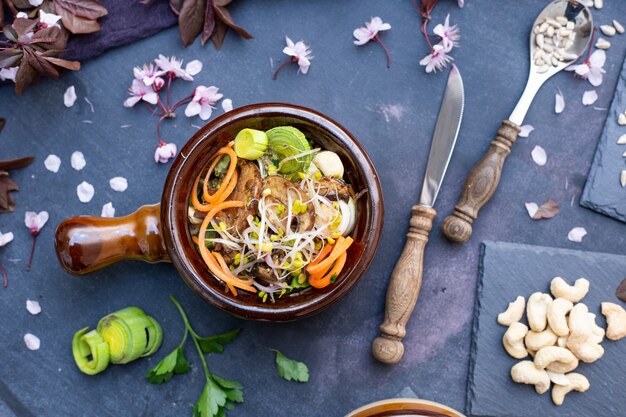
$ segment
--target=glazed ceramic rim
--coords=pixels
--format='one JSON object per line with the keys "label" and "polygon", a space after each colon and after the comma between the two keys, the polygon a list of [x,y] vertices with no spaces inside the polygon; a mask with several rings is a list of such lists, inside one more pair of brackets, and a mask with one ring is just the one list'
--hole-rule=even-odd
{"label": "glazed ceramic rim", "polygon": [[[373,260],[382,233],[384,206],[381,185],[376,171],[369,157],[361,145],[348,130],[332,119],[316,111],[296,105],[281,103],[259,103],[238,108],[224,114],[210,122],[197,132],[180,151],[173,163],[167,176],[161,201],[161,221],[165,244],[173,264],[188,286],[206,301],[222,310],[239,317],[258,320],[275,321],[289,321],[316,314],[340,299],[356,285]],[[190,187],[178,187],[182,168],[188,162],[193,163],[202,157],[203,149],[209,147],[211,134],[238,120],[265,115],[270,116],[286,116],[312,123],[343,144],[351,144],[357,152],[350,151],[355,163],[364,174],[368,189],[362,198],[368,198],[371,214],[368,220],[369,226],[365,234],[363,251],[360,258],[339,285],[313,299],[294,305],[286,305],[282,308],[269,308],[262,305],[245,305],[227,297],[217,288],[206,283],[194,273],[195,269],[182,249],[190,244],[187,234],[186,207],[190,194]],[[184,222],[177,217],[176,203],[185,202]]]}
{"label": "glazed ceramic rim", "polygon": [[393,398],[395,399],[390,399],[373,402],[363,406],[347,414],[345,417],[368,417],[385,412],[396,411],[401,411],[418,412],[414,407],[425,407],[427,408],[420,411],[429,411],[436,412],[453,417],[466,417],[465,415],[449,407],[439,403],[427,400],[423,400],[414,398]]}

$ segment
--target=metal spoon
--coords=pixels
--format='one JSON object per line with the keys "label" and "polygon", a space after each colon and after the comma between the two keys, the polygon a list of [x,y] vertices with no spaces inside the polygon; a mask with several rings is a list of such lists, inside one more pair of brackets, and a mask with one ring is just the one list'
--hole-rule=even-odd
{"label": "metal spoon", "polygon": [[[496,137],[481,160],[471,171],[466,181],[461,197],[452,214],[445,219],[442,226],[443,232],[448,239],[455,242],[466,242],[472,235],[472,224],[481,208],[486,204],[497,189],[504,161],[510,153],[510,148],[516,140],[522,123],[536,93],[546,80],[574,62],[585,52],[589,44],[594,27],[590,10],[576,0],[556,0],[547,5],[538,16],[533,25],[530,36],[530,70],[527,84],[519,101],[508,120],[503,121]],[[552,65],[552,59],[547,66],[538,65],[536,58],[546,52],[543,48],[541,53],[536,52],[540,49],[539,43],[549,44],[554,49],[558,49],[552,40],[547,41],[547,32],[538,32],[537,25],[541,26],[548,19],[564,22],[563,17],[573,24],[572,32],[576,34],[571,44],[564,50],[565,54]],[[555,25],[547,25],[553,28],[549,32],[556,31]],[[543,42],[538,38],[542,35]]]}

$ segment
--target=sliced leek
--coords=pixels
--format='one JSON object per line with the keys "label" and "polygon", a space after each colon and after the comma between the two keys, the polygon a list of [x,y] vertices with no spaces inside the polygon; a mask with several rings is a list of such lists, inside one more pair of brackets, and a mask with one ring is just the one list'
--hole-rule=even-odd
{"label": "sliced leek", "polygon": [[108,344],[101,337],[95,329],[87,333],[89,328],[85,327],[77,332],[73,337],[72,348],[74,359],[79,369],[84,373],[89,375],[93,375],[103,371],[108,367],[110,357]]}
{"label": "sliced leek", "polygon": [[253,129],[245,128],[238,133],[234,141],[234,151],[239,158],[250,160],[255,160],[261,157],[265,152],[268,146],[268,138],[265,132]]}
{"label": "sliced leek", "polygon": [[311,148],[304,134],[296,128],[289,126],[281,126],[270,129],[266,132],[268,140],[269,149],[280,161],[278,172],[287,177],[296,177],[299,172],[307,173],[312,157]]}

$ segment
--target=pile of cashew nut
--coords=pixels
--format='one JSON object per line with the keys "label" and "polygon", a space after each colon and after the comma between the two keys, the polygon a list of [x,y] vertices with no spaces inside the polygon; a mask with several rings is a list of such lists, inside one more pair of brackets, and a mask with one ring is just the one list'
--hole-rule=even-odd
{"label": "pile of cashew nut", "polygon": [[[543,394],[549,390],[552,382],[552,400],[557,406],[563,403],[565,395],[572,391],[585,392],[590,386],[588,379],[581,374],[573,372],[578,366],[580,361],[587,363],[595,362],[603,356],[604,350],[601,344],[605,336],[611,340],[618,340],[626,336],[626,310],[617,304],[606,302],[601,303],[602,314],[606,317],[607,327],[606,331],[595,323],[596,315],[590,312],[587,306],[580,302],[589,290],[589,281],[583,278],[577,279],[573,285],[569,285],[562,277],[556,277],[551,281],[550,290],[553,296],[539,292],[533,293],[529,298],[527,304],[524,297],[520,296],[508,306],[507,310],[497,316],[498,323],[508,327],[502,339],[505,350],[515,359],[523,359],[530,355],[534,360],[523,360],[513,366],[511,370],[512,379],[518,383],[534,385],[537,394]],[[526,309],[527,325],[521,322]]]}

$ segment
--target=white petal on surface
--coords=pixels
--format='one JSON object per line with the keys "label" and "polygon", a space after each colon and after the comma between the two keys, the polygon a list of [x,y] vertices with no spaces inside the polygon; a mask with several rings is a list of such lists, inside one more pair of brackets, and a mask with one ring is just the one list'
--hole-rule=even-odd
{"label": "white petal on surface", "polygon": [[39,314],[41,311],[41,307],[38,301],[27,299],[26,302],[26,308],[30,314],[35,315]]}
{"label": "white petal on surface", "polygon": [[125,191],[128,187],[128,183],[126,178],[122,177],[115,177],[109,180],[110,187],[115,191],[120,192],[121,192]]}
{"label": "white petal on surface", "polygon": [[592,104],[596,102],[598,98],[598,93],[594,90],[584,91],[582,98],[582,104],[586,106],[592,105]]}
{"label": "white petal on surface", "polygon": [[198,74],[202,69],[203,65],[201,61],[197,60],[192,60],[186,65],[185,70],[189,75],[194,76]]}
{"label": "white petal on surface", "polygon": [[572,241],[573,242],[582,242],[582,240],[587,234],[587,230],[583,227],[574,227],[568,234],[568,240]]}
{"label": "white petal on surface", "polygon": [[525,138],[529,136],[534,130],[534,127],[531,125],[526,124],[528,125],[523,125],[519,128],[521,129],[519,134],[518,135],[519,137],[523,137]]}
{"label": "white petal on surface", "polygon": [[78,151],[76,151],[72,153],[71,158],[71,167],[78,171],[82,170],[86,165],[86,161],[84,156],[82,152]]}
{"label": "white petal on surface", "polygon": [[538,204],[534,203],[525,203],[525,206],[530,217],[533,218],[534,214],[535,215],[538,210]]}
{"label": "white petal on surface", "polygon": [[112,202],[105,203],[102,208],[101,217],[106,217],[111,218],[115,216],[115,209],[112,204]]}
{"label": "white petal on surface", "polygon": [[61,164],[61,160],[57,155],[51,154],[44,160],[44,164],[46,168],[46,169],[54,173],[57,173],[59,169]]}
{"label": "white petal on surface", "polygon": [[69,108],[73,106],[77,98],[75,90],[75,88],[72,84],[72,86],[68,87],[64,94],[63,98],[65,107]]}
{"label": "white petal on surface", "polygon": [[2,233],[0,231],[0,247],[4,246],[10,242],[14,239],[14,236],[12,232]]}
{"label": "white petal on surface", "polygon": [[30,333],[26,333],[24,336],[24,341],[27,348],[34,351],[39,349],[41,344],[40,339],[36,336]]}
{"label": "white petal on surface", "polygon": [[233,106],[232,101],[230,98],[227,98],[222,101],[222,107],[224,112],[229,112],[229,111],[233,110]]}
{"label": "white petal on surface", "polygon": [[77,193],[79,200],[83,203],[88,203],[93,197],[95,193],[94,186],[89,183],[85,181],[84,181],[77,186]]}
{"label": "white petal on surface", "polygon": [[559,91],[555,96],[555,113],[559,114],[563,112],[565,105],[564,98],[562,94],[559,89]]}
{"label": "white petal on surface", "polygon": [[546,164],[547,160],[547,155],[544,149],[541,147],[537,145],[538,146],[535,146],[531,153],[532,158],[535,163],[540,166],[544,166]]}

